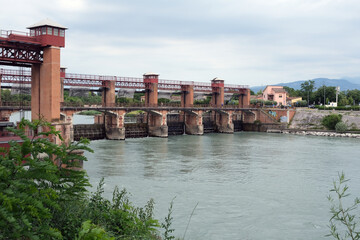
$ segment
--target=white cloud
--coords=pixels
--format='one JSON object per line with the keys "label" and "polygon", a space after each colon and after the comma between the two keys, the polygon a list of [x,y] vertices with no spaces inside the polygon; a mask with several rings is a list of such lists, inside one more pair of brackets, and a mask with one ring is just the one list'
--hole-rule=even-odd
{"label": "white cloud", "polygon": [[[144,72],[151,71],[159,72],[163,78],[184,80],[207,81],[216,76],[224,78],[228,83],[258,85],[320,77],[360,76],[360,33],[358,29],[360,22],[360,3],[356,0],[217,0],[189,0],[177,1],[157,0],[153,1],[141,0],[104,1],[86,0],[66,0],[34,1],[16,0],[9,2],[9,7],[0,9],[0,28],[7,29],[25,30],[26,26],[48,17],[68,27],[66,39],[66,48],[62,50],[62,63],[72,72],[129,76],[141,76]],[[13,18],[9,9],[17,9],[17,17]]]}

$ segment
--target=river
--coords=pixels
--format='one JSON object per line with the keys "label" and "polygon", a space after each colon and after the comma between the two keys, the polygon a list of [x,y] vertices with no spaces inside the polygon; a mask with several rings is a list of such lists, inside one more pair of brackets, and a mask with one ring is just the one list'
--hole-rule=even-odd
{"label": "river", "polygon": [[329,232],[328,227],[330,216],[329,210],[330,204],[327,199],[333,180],[337,178],[338,172],[344,171],[350,180],[351,199],[360,194],[360,148],[359,139],[302,136],[245,132],[232,134],[208,134],[201,136],[193,136],[185,135],[166,138],[151,138],[129,139],[122,141],[99,140],[91,142],[91,147],[95,152],[86,154],[88,161],[84,164],[94,188],[101,178],[105,177],[105,191],[109,198],[115,185],[126,189],[132,194],[131,199],[136,205],[143,205],[151,198],[155,199],[155,216],[163,221],[171,201],[175,196],[173,211],[173,225],[177,237],[183,236],[193,209],[197,205],[186,233],[186,239],[285,239],[329,239],[324,237]]}
{"label": "river", "polygon": [[[115,185],[126,189],[132,194],[131,199],[136,205],[144,205],[152,197],[155,201],[155,217],[162,220],[166,217],[171,200],[175,197],[173,211],[173,225],[176,237],[182,237],[186,231],[186,239],[207,239],[288,240],[331,239],[324,236],[329,233],[330,205],[327,199],[333,180],[337,178],[338,173],[344,171],[347,178],[352,179],[349,183],[351,195],[349,201],[360,195],[360,139],[288,135],[245,132],[230,134],[206,134],[202,136],[173,136],[166,139],[154,138],[127,139],[123,141],[100,140],[91,142],[90,146],[95,152],[86,154],[88,161],[84,163],[94,190],[101,178],[105,178],[106,197],[110,198]],[[93,116],[74,115],[74,124],[93,124]],[[11,116],[12,121],[18,121],[20,115],[18,113]],[[197,205],[187,230],[186,227],[192,212]],[[25,117],[30,119],[30,113],[26,112]]]}

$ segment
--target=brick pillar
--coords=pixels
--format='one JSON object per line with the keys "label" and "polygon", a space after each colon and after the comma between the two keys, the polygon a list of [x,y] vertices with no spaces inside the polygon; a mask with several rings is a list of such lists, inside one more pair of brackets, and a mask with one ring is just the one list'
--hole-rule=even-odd
{"label": "brick pillar", "polygon": [[222,80],[218,78],[213,78],[215,79],[211,80],[212,94],[211,105],[215,107],[219,107],[223,106],[224,102],[224,80]]}
{"label": "brick pillar", "polygon": [[158,104],[158,78],[159,74],[151,73],[147,73],[143,75],[143,79],[145,84],[145,105],[148,106],[157,106]]}
{"label": "brick pillar", "polygon": [[204,131],[203,123],[202,119],[202,115],[203,111],[199,110],[201,111],[196,111],[186,112],[185,115],[185,133],[189,135],[203,135]]}
{"label": "brick pillar", "polygon": [[40,64],[33,64],[31,68],[31,115],[33,120],[36,119],[38,119],[40,114],[40,90],[41,92],[40,85]]}
{"label": "brick pillar", "polygon": [[250,98],[251,92],[250,94],[250,89],[246,89],[246,92],[243,98],[243,106],[244,108],[248,108],[250,105]]}
{"label": "brick pillar", "polygon": [[31,88],[32,94],[32,100],[31,104],[32,110],[32,119],[39,119],[39,117],[43,117],[46,121],[51,122],[58,122],[60,119],[60,97],[61,93],[60,74],[60,48],[51,46],[52,47],[46,47],[43,52],[43,63],[39,65],[32,65],[32,84]]}
{"label": "brick pillar", "polygon": [[105,117],[105,124],[106,138],[112,140],[124,140],[125,138],[125,128],[124,119],[126,112],[125,110],[119,110],[115,113],[106,114]]}
{"label": "brick pillar", "polygon": [[160,111],[152,111],[148,112],[148,135],[151,137],[168,137],[167,115],[167,111],[166,110],[162,110]]}
{"label": "brick pillar", "polygon": [[115,81],[105,80],[107,81],[103,81],[102,96],[102,106],[105,107],[114,107],[115,105]]}
{"label": "brick pillar", "polygon": [[0,72],[0,106],[2,106],[1,95],[1,87],[2,77],[2,73],[3,69],[1,69]]}
{"label": "brick pillar", "polygon": [[181,95],[181,107],[192,107],[194,102],[194,86],[192,85],[181,85],[182,92]]}
{"label": "brick pillar", "polygon": [[216,121],[217,131],[220,133],[234,133],[234,125],[232,121],[232,119],[233,111],[225,111],[227,112],[222,111],[216,114],[216,116],[215,123]]}
{"label": "brick pillar", "polygon": [[250,89],[242,89],[244,90],[240,93],[239,98],[239,107],[242,108],[248,108],[250,105]]}

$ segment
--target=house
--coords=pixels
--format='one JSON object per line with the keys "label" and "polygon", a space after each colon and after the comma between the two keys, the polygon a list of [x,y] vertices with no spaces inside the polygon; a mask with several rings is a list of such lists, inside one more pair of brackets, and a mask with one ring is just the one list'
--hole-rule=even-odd
{"label": "house", "polygon": [[287,103],[289,106],[293,106],[297,103],[296,102],[302,101],[302,97],[287,97]]}
{"label": "house", "polygon": [[285,89],[281,86],[266,86],[266,87],[263,91],[262,96],[264,101],[273,101],[277,102],[277,105],[281,105],[285,106],[287,105],[286,101],[287,97],[287,93]]}

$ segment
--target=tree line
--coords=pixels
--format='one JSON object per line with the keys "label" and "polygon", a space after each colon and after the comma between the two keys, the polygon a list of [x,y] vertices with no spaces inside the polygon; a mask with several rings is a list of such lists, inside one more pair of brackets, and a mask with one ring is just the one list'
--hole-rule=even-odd
{"label": "tree line", "polygon": [[[324,85],[318,88],[315,88],[315,81],[309,80],[301,84],[301,87],[298,91],[293,88],[284,86],[284,88],[288,93],[290,97],[301,97],[310,105],[322,105],[327,104],[331,102],[336,102],[336,86],[326,86]],[[356,89],[352,90],[340,91],[338,94],[338,106],[354,105],[358,105],[360,102],[360,90]]]}

